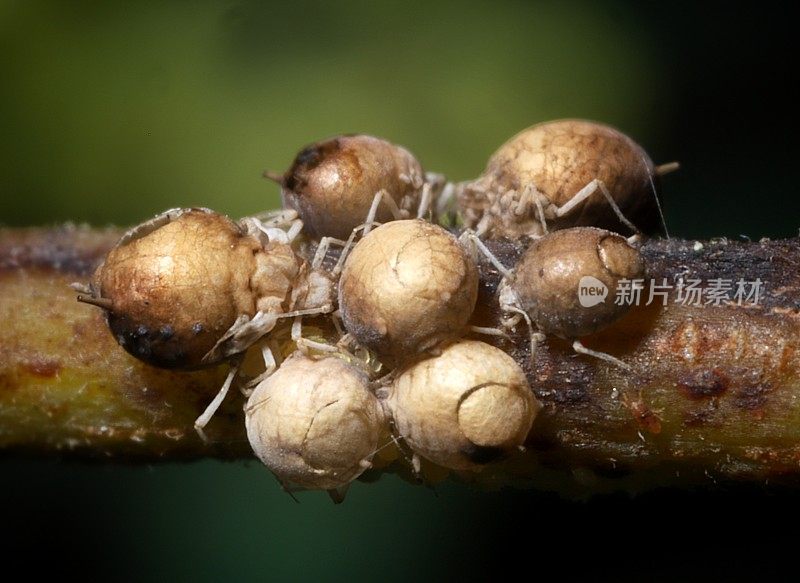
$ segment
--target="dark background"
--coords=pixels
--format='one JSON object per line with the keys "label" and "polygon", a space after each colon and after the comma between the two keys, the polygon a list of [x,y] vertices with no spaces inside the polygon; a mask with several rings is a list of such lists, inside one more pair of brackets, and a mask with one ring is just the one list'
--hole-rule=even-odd
{"label": "dark background", "polygon": [[[263,168],[284,169],[302,144],[340,132],[369,132],[408,146],[430,168],[458,180],[478,175],[491,151],[514,133],[535,122],[562,117],[587,117],[616,125],[639,141],[658,163],[679,159],[683,169],[665,180],[666,218],[673,236],[794,237],[800,224],[796,179],[796,18],[785,10],[762,3],[749,8],[712,9],[699,3],[581,2],[283,2],[0,2],[0,223],[16,226],[66,221],[131,224],[172,206],[205,205],[238,217],[278,205],[277,188],[259,179]],[[566,577],[610,575],[617,579],[757,577],[794,573],[800,498],[757,486],[608,496],[577,502],[534,491],[479,492],[451,483],[431,491],[388,476],[373,484],[355,484],[345,504],[334,507],[323,494],[303,494],[297,506],[258,464],[208,462],[147,468],[87,465],[54,461],[0,460],[0,552],[5,564],[20,560],[30,574],[75,568],[78,575],[119,579],[421,580],[496,576],[519,564],[533,581],[552,569]],[[21,548],[37,552],[32,562],[25,560]]]}

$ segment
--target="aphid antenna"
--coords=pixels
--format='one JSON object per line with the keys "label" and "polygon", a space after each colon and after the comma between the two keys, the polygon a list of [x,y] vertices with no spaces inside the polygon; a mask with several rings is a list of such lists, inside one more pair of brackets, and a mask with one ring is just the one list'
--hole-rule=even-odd
{"label": "aphid antenna", "polygon": [[231,361],[230,369],[222,386],[219,392],[205,410],[195,421],[194,426],[200,435],[205,440],[204,435],[202,431],[219,408],[227,394],[233,381],[238,374],[241,364],[241,356]]}
{"label": "aphid antenna", "polygon": [[101,308],[107,311],[111,311],[113,307],[113,302],[111,299],[99,297],[95,297],[90,295],[77,295],[77,301],[79,302],[88,304],[96,306]]}
{"label": "aphid antenna", "polygon": [[[662,206],[658,196],[653,176],[648,171],[648,177],[653,195],[658,210],[661,223],[664,229],[665,236],[668,240],[670,237],[664,215]],[[676,161],[664,164],[655,167],[654,172],[655,175],[660,177],[679,169],[681,165]],[[642,159],[647,168],[649,166],[644,157]]]}

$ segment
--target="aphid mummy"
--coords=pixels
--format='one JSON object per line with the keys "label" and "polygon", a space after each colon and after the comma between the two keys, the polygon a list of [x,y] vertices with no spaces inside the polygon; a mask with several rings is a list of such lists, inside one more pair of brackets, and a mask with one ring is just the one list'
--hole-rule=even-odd
{"label": "aphid mummy", "polygon": [[482,176],[457,188],[457,196],[464,226],[488,238],[517,238],[524,235],[538,237],[551,231],[578,226],[596,226],[620,232],[653,233],[663,229],[663,218],[656,186],[659,176],[678,168],[676,163],[655,166],[644,149],[622,132],[603,124],[581,120],[560,120],[535,125],[519,133],[504,144],[492,155]]}
{"label": "aphid mummy", "polygon": [[405,148],[375,137],[364,135],[344,135],[317,142],[302,149],[284,175],[264,174],[280,183],[284,206],[297,210],[309,236],[316,239],[327,237],[342,240],[347,239],[356,227],[364,223],[370,224],[374,221],[382,223],[395,219],[426,215],[444,182],[439,175],[425,173],[417,159]]}
{"label": "aphid mummy", "polygon": [[500,349],[478,341],[464,340],[445,347],[440,354],[418,362],[401,372],[394,381],[386,401],[398,434],[415,453],[443,467],[458,470],[475,470],[512,452],[524,443],[540,407],[528,384],[524,373],[512,358]]}
{"label": "aphid mummy", "polygon": [[347,485],[369,467],[381,436],[385,431],[385,419],[379,402],[370,390],[368,376],[361,369],[334,355],[315,360],[298,352],[290,356],[276,372],[259,384],[248,400],[245,413],[247,435],[254,452],[284,485],[313,489],[333,490]]}
{"label": "aphid mummy", "polygon": [[402,363],[463,334],[476,302],[478,287],[478,274],[474,260],[457,239],[443,228],[419,219],[389,222],[377,228],[359,241],[345,262],[339,283],[339,304],[346,330],[362,345],[376,353],[390,365]]}

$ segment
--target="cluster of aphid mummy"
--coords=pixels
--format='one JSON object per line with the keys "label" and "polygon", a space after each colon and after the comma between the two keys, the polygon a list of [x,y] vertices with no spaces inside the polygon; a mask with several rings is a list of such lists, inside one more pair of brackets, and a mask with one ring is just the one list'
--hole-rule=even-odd
{"label": "cluster of aphid mummy", "polygon": [[[620,279],[642,277],[645,265],[636,247],[638,237],[659,230],[660,208],[654,180],[672,166],[655,167],[638,144],[612,128],[596,123],[571,120],[535,125],[509,140],[492,156],[484,174],[474,181],[454,184],[423,170],[416,158],[403,147],[366,135],[336,137],[304,148],[284,175],[265,174],[280,184],[285,209],[236,221],[207,209],[173,209],[129,231],[109,253],[88,285],[77,285],[79,300],[102,307],[118,343],[139,359],[161,368],[188,369],[230,363],[226,382],[194,424],[201,433],[235,382],[246,396],[246,433],[255,453],[285,486],[340,491],[369,467],[374,454],[387,444],[397,444],[418,472],[421,459],[455,471],[475,471],[523,447],[540,406],[520,366],[500,348],[474,339],[476,334],[489,334],[496,341],[521,325],[530,331],[532,351],[548,334],[572,340],[575,350],[624,367],[628,365],[609,355],[584,348],[579,339],[617,321],[630,307],[609,302],[586,308],[578,305],[578,283],[589,275],[614,292]],[[504,317],[497,329],[471,326],[479,285],[478,263],[485,258],[503,275],[496,298]],[[508,237],[528,246],[515,267],[504,266],[483,241]],[[264,358],[264,371],[248,377],[241,366],[248,350]],[[313,338],[303,336],[303,318],[312,318],[333,333]]]}

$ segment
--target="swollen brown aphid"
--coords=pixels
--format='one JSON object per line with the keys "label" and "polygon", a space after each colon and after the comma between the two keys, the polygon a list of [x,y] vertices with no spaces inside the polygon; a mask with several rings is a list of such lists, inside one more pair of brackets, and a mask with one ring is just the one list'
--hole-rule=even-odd
{"label": "swollen brown aphid", "polygon": [[344,487],[369,467],[385,425],[382,409],[376,397],[369,389],[369,379],[363,370],[335,356],[313,359],[297,352],[287,359],[275,373],[260,383],[250,397],[245,410],[247,435],[253,451],[286,487],[298,486],[309,489],[335,490]]}
{"label": "swollen brown aphid", "polygon": [[[273,243],[266,246],[228,218],[207,209],[175,209],[129,232],[108,254],[93,276],[88,296],[78,299],[105,308],[109,327],[121,345],[136,357],[152,365],[167,368],[192,368],[218,363],[228,355],[206,356],[240,316],[252,317],[259,311],[274,313],[282,311],[301,264],[288,244]],[[250,285],[255,274],[259,274],[254,286]]]}
{"label": "swollen brown aphid", "polygon": [[375,137],[364,135],[343,135],[311,144],[300,151],[284,175],[264,174],[280,183],[284,205],[297,211],[308,235],[317,239],[328,237],[340,240],[347,239],[356,227],[373,221],[386,222],[394,219],[424,216],[431,204],[431,199],[442,181],[437,175],[426,175],[417,159],[405,148]]}
{"label": "swollen brown aphid", "polygon": [[468,340],[449,345],[440,354],[421,361],[402,372],[392,383],[387,401],[396,431],[415,453],[443,467],[458,470],[477,470],[522,446],[541,407],[531,391],[523,371],[509,355],[496,347],[477,341]]}
{"label": "swollen brown aphid", "polygon": [[388,222],[372,231],[357,244],[347,259],[339,283],[339,305],[344,324],[359,344],[374,351],[390,365],[405,361],[462,335],[474,308],[478,289],[478,275],[474,260],[457,239],[441,227],[417,219]]}
{"label": "swollen brown aphid", "polygon": [[482,176],[472,182],[461,185],[457,194],[464,225],[489,238],[529,236],[537,237],[554,230],[578,226],[595,226],[621,232],[653,233],[662,229],[663,219],[655,183],[657,177],[677,168],[677,163],[655,166],[643,148],[623,133],[607,125],[583,120],[560,120],[535,125],[519,133],[504,144],[492,155]]}
{"label": "swollen brown aphid", "polygon": [[[140,360],[159,367],[188,369],[212,365],[237,356],[271,330],[280,318],[309,313],[325,313],[333,310],[332,299],[316,305],[311,302],[325,296],[312,289],[322,284],[310,276],[319,274],[300,259],[289,244],[289,237],[298,230],[293,226],[287,231],[250,219],[236,223],[224,216],[207,209],[173,209],[129,231],[109,253],[88,286],[75,286],[83,294],[77,299],[104,308],[109,327],[121,345]],[[221,402],[238,370],[234,364],[220,392],[196,423],[199,428],[204,426]]]}
{"label": "swollen brown aphid", "polygon": [[[554,232],[533,241],[512,270],[507,269],[489,254],[491,260],[504,276],[498,289],[500,307],[509,317],[504,325],[512,328],[523,317],[532,329],[532,354],[537,342],[550,335],[572,340],[575,351],[601,358],[623,367],[628,366],[610,355],[586,349],[578,339],[606,327],[626,314],[631,308],[630,302],[616,302],[620,282],[625,280],[632,286],[644,277],[645,267],[641,254],[624,237],[606,230],[590,227],[579,227]],[[479,247],[487,253],[487,249],[477,240]]]}

